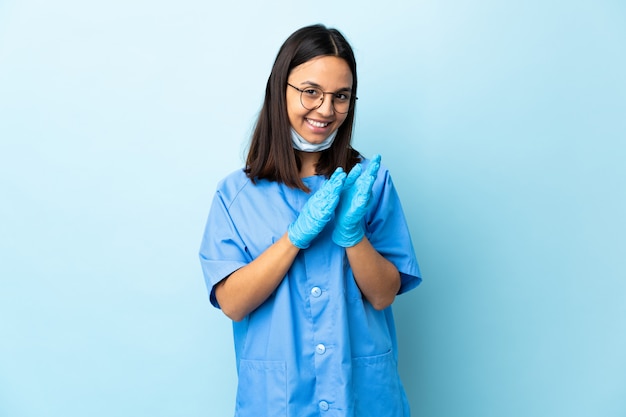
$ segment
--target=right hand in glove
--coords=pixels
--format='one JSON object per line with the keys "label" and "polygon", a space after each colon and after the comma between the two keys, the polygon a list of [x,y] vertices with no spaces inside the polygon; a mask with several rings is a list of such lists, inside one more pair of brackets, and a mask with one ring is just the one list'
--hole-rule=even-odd
{"label": "right hand in glove", "polygon": [[364,172],[361,164],[358,164],[353,167],[344,183],[344,190],[341,196],[341,200],[337,209],[336,227],[332,235],[332,240],[338,245],[346,248],[354,246],[362,240],[365,234],[362,220],[367,210],[371,197],[373,184],[376,178],[380,165],[380,155],[375,155]]}
{"label": "right hand in glove", "polygon": [[305,204],[297,219],[288,226],[288,237],[292,244],[301,249],[308,248],[312,240],[321,232],[324,227],[330,220],[338,203],[346,175],[342,168],[338,167],[331,177],[325,182],[317,192],[313,194]]}

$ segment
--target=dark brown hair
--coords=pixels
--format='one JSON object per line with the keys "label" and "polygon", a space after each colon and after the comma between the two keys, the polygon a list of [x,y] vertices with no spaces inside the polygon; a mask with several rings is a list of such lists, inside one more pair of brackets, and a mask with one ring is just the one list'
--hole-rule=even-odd
{"label": "dark brown hair", "polygon": [[[301,179],[299,173],[301,162],[292,146],[291,129],[286,106],[286,92],[288,76],[293,68],[320,56],[334,56],[344,59],[350,68],[353,78],[352,97],[356,97],[357,85],[356,62],[352,48],[344,37],[338,30],[318,24],[301,28],[288,37],[279,50],[267,82],[264,101],[253,132],[247,158],[245,171],[250,180],[265,179],[281,182],[290,187],[309,191]],[[351,147],[351,141],[355,109],[355,101],[353,101],[345,120],[338,129],[336,138],[329,149],[322,151],[316,169],[317,174],[329,177],[337,167],[342,167],[347,173],[360,159],[359,153]]]}

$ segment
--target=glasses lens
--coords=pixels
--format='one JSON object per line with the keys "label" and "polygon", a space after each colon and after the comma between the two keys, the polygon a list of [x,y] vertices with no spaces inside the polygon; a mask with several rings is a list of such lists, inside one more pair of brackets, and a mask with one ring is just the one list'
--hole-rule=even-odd
{"label": "glasses lens", "polygon": [[336,112],[341,113],[346,113],[349,111],[351,100],[351,95],[347,91],[342,93],[337,93],[333,95],[333,101],[334,107]]}
{"label": "glasses lens", "polygon": [[[323,91],[318,88],[313,87],[309,87],[301,91],[301,103],[306,109],[311,110],[319,108],[322,104],[324,100],[325,94]],[[339,113],[346,113],[349,111],[351,100],[351,96],[349,92],[337,92],[330,95],[332,99],[334,110]]]}
{"label": "glasses lens", "polygon": [[309,110],[313,110],[321,106],[324,96],[322,91],[318,88],[308,87],[310,88],[303,89],[301,93],[301,102],[304,107]]}

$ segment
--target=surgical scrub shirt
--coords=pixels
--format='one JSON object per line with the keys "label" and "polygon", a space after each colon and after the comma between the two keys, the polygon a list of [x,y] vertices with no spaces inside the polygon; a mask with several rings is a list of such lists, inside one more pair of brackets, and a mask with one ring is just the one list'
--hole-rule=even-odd
{"label": "surgical scrub shirt", "polygon": [[[335,221],[331,220],[306,250],[301,250],[281,283],[266,301],[240,322],[233,322],[233,327],[238,384],[235,409],[235,417],[304,417],[315,416],[368,417],[409,417],[409,406],[397,369],[397,345],[392,309],[376,310],[362,295],[355,281],[344,249],[330,240]],[[200,250],[200,260],[212,304],[219,308],[214,292],[215,285],[230,274],[255,259],[286,232],[289,224],[295,220],[311,194],[274,181],[258,180],[254,185],[241,169],[226,177],[218,186],[210,211]],[[421,281],[419,268],[401,205],[388,170],[382,165],[373,187],[372,200],[364,220],[366,235],[375,249],[398,268],[401,276],[400,294],[416,287]],[[324,176],[311,176],[303,179],[313,194],[324,183]]]}

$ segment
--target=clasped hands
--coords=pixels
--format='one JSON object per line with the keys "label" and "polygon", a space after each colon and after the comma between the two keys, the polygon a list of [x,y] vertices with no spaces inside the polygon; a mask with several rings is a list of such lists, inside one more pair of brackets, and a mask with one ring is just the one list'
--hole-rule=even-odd
{"label": "clasped hands", "polygon": [[332,240],[338,245],[344,247],[352,247],[362,240],[365,233],[362,222],[372,195],[372,187],[377,175],[380,165],[380,155],[376,155],[371,160],[367,168],[363,171],[362,164],[356,164],[347,175],[341,167],[337,168],[331,177],[322,185],[320,189],[309,198],[296,220],[288,226],[288,236],[290,241],[300,249],[308,248],[311,242],[322,230],[332,217],[334,212],[336,216],[335,227],[332,234]]}

